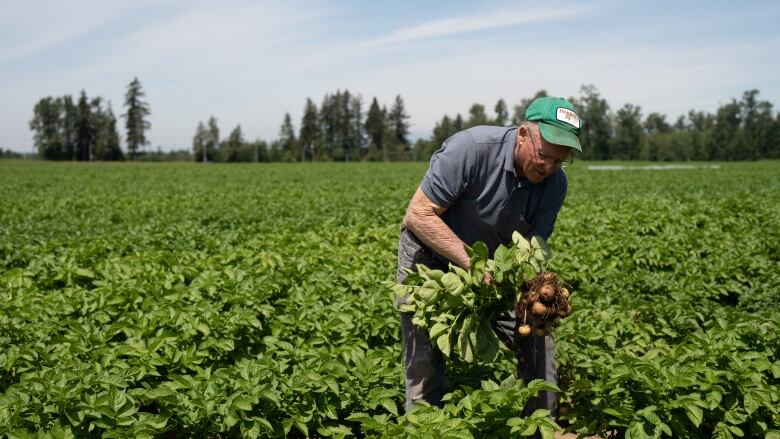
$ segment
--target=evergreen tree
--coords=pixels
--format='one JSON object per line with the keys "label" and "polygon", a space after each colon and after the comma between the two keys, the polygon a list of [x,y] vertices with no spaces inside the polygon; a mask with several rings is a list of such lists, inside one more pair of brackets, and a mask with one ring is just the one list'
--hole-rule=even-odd
{"label": "evergreen tree", "polygon": [[369,143],[369,150],[368,155],[369,159],[374,160],[380,159],[384,161],[388,161],[388,156],[385,139],[386,133],[385,118],[385,114],[380,108],[376,97],[374,97],[368,111],[365,123],[365,130],[367,134]]}
{"label": "evergreen tree", "polygon": [[594,159],[601,160],[608,159],[610,155],[609,147],[612,134],[611,125],[611,118],[609,112],[609,106],[604,98],[602,98],[594,85],[583,85],[580,89],[580,98],[574,103],[581,118],[581,128],[579,139],[583,147],[583,157],[589,159]]}
{"label": "evergreen tree", "polygon": [[415,160],[420,161],[429,161],[432,154],[437,149],[434,144],[432,140],[427,140],[420,138],[415,141],[412,147],[414,153]]}
{"label": "evergreen tree", "polygon": [[131,160],[134,160],[139,148],[149,143],[145,134],[146,130],[150,128],[150,123],[146,120],[150,113],[150,109],[148,104],[141,99],[145,96],[138,78],[134,78],[134,80],[128,85],[125,100],[126,112],[123,116],[126,121],[126,129],[127,133],[126,138],[128,150]]}
{"label": "evergreen tree", "polygon": [[514,113],[512,123],[514,125],[519,125],[525,118],[525,112],[527,108],[530,104],[534,100],[539,97],[544,97],[548,96],[547,91],[543,89],[536,92],[534,96],[530,98],[526,98],[521,100],[520,104],[514,106]]}
{"label": "evergreen tree", "polygon": [[641,123],[641,107],[626,103],[624,107],[618,110],[615,119],[615,134],[612,140],[610,159],[630,160],[639,158],[639,153],[643,146],[644,138],[644,134]]}
{"label": "evergreen tree", "polygon": [[495,119],[493,120],[493,124],[499,126],[505,126],[509,120],[508,110],[504,99],[499,99],[494,107],[494,111],[496,115]]}
{"label": "evergreen tree", "polygon": [[62,134],[62,138],[64,142],[66,159],[65,160],[77,160],[77,117],[77,108],[70,95],[65,95],[62,99],[63,116],[61,119],[61,125],[60,129]]}
{"label": "evergreen tree", "polygon": [[433,132],[433,142],[437,149],[450,137],[458,131],[454,123],[452,123],[449,117],[445,115],[440,122],[435,125]]}
{"label": "evergreen tree", "polygon": [[710,138],[712,134],[712,129],[714,125],[714,119],[711,114],[698,111],[690,110],[688,114],[688,120],[690,121],[691,133],[691,140],[692,156],[694,160],[710,160]]}
{"label": "evergreen tree", "polygon": [[[666,116],[655,112],[648,114],[644,122],[643,126],[647,135],[646,150],[639,153],[639,158],[654,161],[659,160],[659,150],[663,148],[663,144],[667,134],[671,129],[670,125],[666,122]],[[667,161],[672,154],[666,153]]]}
{"label": "evergreen tree", "polygon": [[348,160],[353,159],[357,160],[365,155],[365,149],[366,139],[365,130],[363,124],[362,98],[359,94],[351,96],[348,101],[347,133],[347,138],[346,142],[348,146]]}
{"label": "evergreen tree", "polygon": [[75,126],[76,138],[76,159],[80,161],[92,161],[92,152],[95,142],[96,127],[94,125],[94,120],[90,105],[84,90],[82,90],[79,99],[76,114]]}
{"label": "evergreen tree", "polygon": [[296,161],[298,154],[296,143],[296,139],[294,130],[289,113],[285,113],[283,123],[280,128],[278,145],[280,152],[280,159],[286,161]]}
{"label": "evergreen tree", "polygon": [[666,122],[666,116],[656,112],[648,114],[643,124],[643,126],[647,134],[650,135],[658,134],[667,132],[671,130],[671,126]]}
{"label": "evergreen tree", "polygon": [[770,136],[771,142],[767,148],[767,156],[762,158],[775,159],[780,159],[780,111],[776,115],[774,123],[771,132]]}
{"label": "evergreen tree", "polygon": [[33,116],[29,123],[29,127],[33,132],[34,145],[40,158],[50,160],[62,160],[67,159],[64,144],[64,140],[60,129],[62,114],[62,104],[61,100],[50,97],[46,97],[39,100],[34,107]]}
{"label": "evergreen tree", "polygon": [[99,158],[102,160],[112,161],[123,160],[123,153],[120,146],[120,141],[117,126],[117,121],[112,109],[110,101],[107,110],[103,117],[102,134],[104,141]]}
{"label": "evergreen tree", "polygon": [[772,103],[765,101],[759,101],[757,98],[759,90],[749,90],[744,92],[740,103],[741,113],[741,127],[738,154],[734,157],[740,160],[769,157],[769,152],[774,139],[772,137],[774,126],[774,122],[772,112]]}
{"label": "evergreen tree", "polygon": [[742,111],[738,102],[732,99],[730,103],[720,106],[716,112],[709,148],[710,152],[709,160],[734,160],[741,156],[739,149],[739,131],[742,123],[741,116]]}
{"label": "evergreen tree", "polygon": [[207,146],[210,136],[210,134],[204,123],[199,121],[195,134],[193,137],[193,145],[192,149],[193,153],[193,157],[196,162],[208,162],[207,151]]}
{"label": "evergreen tree", "polygon": [[457,132],[461,131],[465,128],[465,124],[463,119],[460,113],[458,113],[455,118],[453,122],[453,129]]}
{"label": "evergreen tree", "polygon": [[253,142],[247,144],[246,149],[252,153],[252,159],[255,163],[260,162],[266,162],[270,161],[268,150],[268,146],[266,142],[258,139]]}
{"label": "evergreen tree", "polygon": [[225,160],[220,155],[219,151],[220,145],[220,132],[216,118],[212,115],[207,122],[208,136],[205,144],[207,159],[212,161]]}
{"label": "evergreen tree", "polygon": [[237,125],[221,145],[221,154],[223,161],[228,162],[248,161],[246,157],[242,157],[245,147],[245,143],[240,125]]}
{"label": "evergreen tree", "polygon": [[433,130],[433,135],[430,143],[427,145],[428,149],[422,152],[421,158],[425,159],[429,159],[436,150],[438,150],[447,139],[458,131],[449,116],[445,115],[435,126]]}
{"label": "evergreen tree", "polygon": [[301,123],[301,127],[299,133],[299,142],[301,146],[301,161],[305,161],[307,154],[313,162],[316,156],[315,153],[320,141],[320,130],[318,121],[316,105],[312,102],[310,98],[307,98]]}
{"label": "evergreen tree", "polygon": [[[319,119],[322,136],[322,148],[318,155],[326,160],[332,158],[333,152],[341,142],[340,137],[339,123],[337,100],[335,96],[326,94],[320,107]],[[337,95],[340,95],[340,91],[337,91]]]}
{"label": "evergreen tree", "polygon": [[673,126],[673,129],[679,131],[687,129],[688,127],[686,124],[684,115],[679,115]]}
{"label": "evergreen tree", "polygon": [[107,112],[103,110],[102,97],[94,97],[89,102],[91,118],[91,124],[94,128],[94,141],[91,152],[92,160],[104,160],[105,150],[107,146],[108,136],[108,121]]}
{"label": "evergreen tree", "polygon": [[469,119],[466,126],[471,127],[481,125],[487,125],[489,122],[485,109],[484,105],[475,103],[471,107],[469,111]]}
{"label": "evergreen tree", "polygon": [[392,107],[387,115],[387,125],[389,130],[391,142],[388,146],[388,150],[391,151],[391,157],[395,159],[407,159],[410,147],[410,143],[408,139],[409,131],[409,124],[407,121],[410,117],[406,112],[402,97],[397,95]]}

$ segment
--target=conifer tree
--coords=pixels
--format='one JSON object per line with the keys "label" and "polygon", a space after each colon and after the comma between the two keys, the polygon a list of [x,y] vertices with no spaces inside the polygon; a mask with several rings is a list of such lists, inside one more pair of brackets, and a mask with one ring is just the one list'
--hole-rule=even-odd
{"label": "conifer tree", "polygon": [[128,85],[125,100],[126,112],[123,116],[125,120],[127,148],[130,155],[131,160],[134,160],[139,148],[149,143],[146,137],[146,130],[150,128],[150,124],[147,119],[150,114],[150,109],[148,104],[142,100],[145,94],[138,79],[134,77],[134,80]]}

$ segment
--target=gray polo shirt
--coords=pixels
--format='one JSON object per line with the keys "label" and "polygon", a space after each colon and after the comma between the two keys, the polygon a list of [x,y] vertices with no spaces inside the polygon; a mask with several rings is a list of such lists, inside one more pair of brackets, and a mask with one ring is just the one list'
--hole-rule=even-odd
{"label": "gray polo shirt", "polygon": [[447,209],[441,217],[444,221],[465,244],[470,245],[479,240],[486,243],[492,255],[498,245],[510,243],[512,232],[517,231],[529,238],[536,235],[549,239],[567,191],[567,177],[560,168],[551,176],[536,184],[516,176],[514,164],[514,152],[517,136],[517,128],[478,126],[457,133],[445,141],[441,148],[432,155],[429,168],[421,182],[421,189],[436,204]]}

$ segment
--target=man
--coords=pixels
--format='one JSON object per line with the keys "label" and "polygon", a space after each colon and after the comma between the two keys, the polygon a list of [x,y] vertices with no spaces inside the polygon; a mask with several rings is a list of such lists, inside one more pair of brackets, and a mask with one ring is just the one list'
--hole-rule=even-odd
{"label": "man", "polygon": [[[432,157],[429,168],[411,200],[404,218],[399,245],[397,281],[402,283],[406,278],[403,268],[414,269],[419,264],[446,271],[449,263],[468,269],[470,261],[464,247],[481,240],[488,246],[491,256],[499,244],[510,244],[513,231],[518,231],[529,240],[534,234],[549,239],[567,190],[567,179],[561,167],[572,160],[572,150],[582,151],[578,138],[581,122],[572,104],[562,98],[542,97],[533,101],[525,113],[526,120],[518,128],[479,126],[457,133],[448,139]],[[414,401],[421,400],[440,407],[444,389],[444,361],[442,353],[431,343],[427,332],[413,324],[411,314],[400,313],[406,381],[406,409],[412,408]],[[493,328],[501,340],[516,353],[518,360],[518,376],[527,382],[536,378],[542,378],[557,384],[554,362],[554,345],[551,335],[521,337],[517,335],[514,311],[507,311],[494,323]],[[547,408],[555,414],[555,399],[552,393],[544,392],[525,409]]]}

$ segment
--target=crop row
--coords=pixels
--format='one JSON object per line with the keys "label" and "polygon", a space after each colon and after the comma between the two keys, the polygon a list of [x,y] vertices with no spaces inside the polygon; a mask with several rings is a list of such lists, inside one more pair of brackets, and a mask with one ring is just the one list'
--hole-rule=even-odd
{"label": "crop row", "polygon": [[[383,281],[394,278],[398,223],[425,167],[417,164],[348,164],[243,166],[15,164],[0,164],[0,258],[0,437],[151,437],[163,434],[262,437],[516,436],[559,427],[543,415],[519,416],[523,402],[548,384],[515,382],[512,356],[504,350],[494,363],[448,363],[448,403],[443,410],[429,407],[403,414],[403,377],[397,313]],[[780,428],[779,305],[780,194],[774,162],[698,170],[611,174],[574,167],[570,175],[570,192],[550,244],[556,256],[550,267],[572,286],[574,314],[556,329],[562,408],[557,424],[583,433],[686,437],[774,436]]]}

